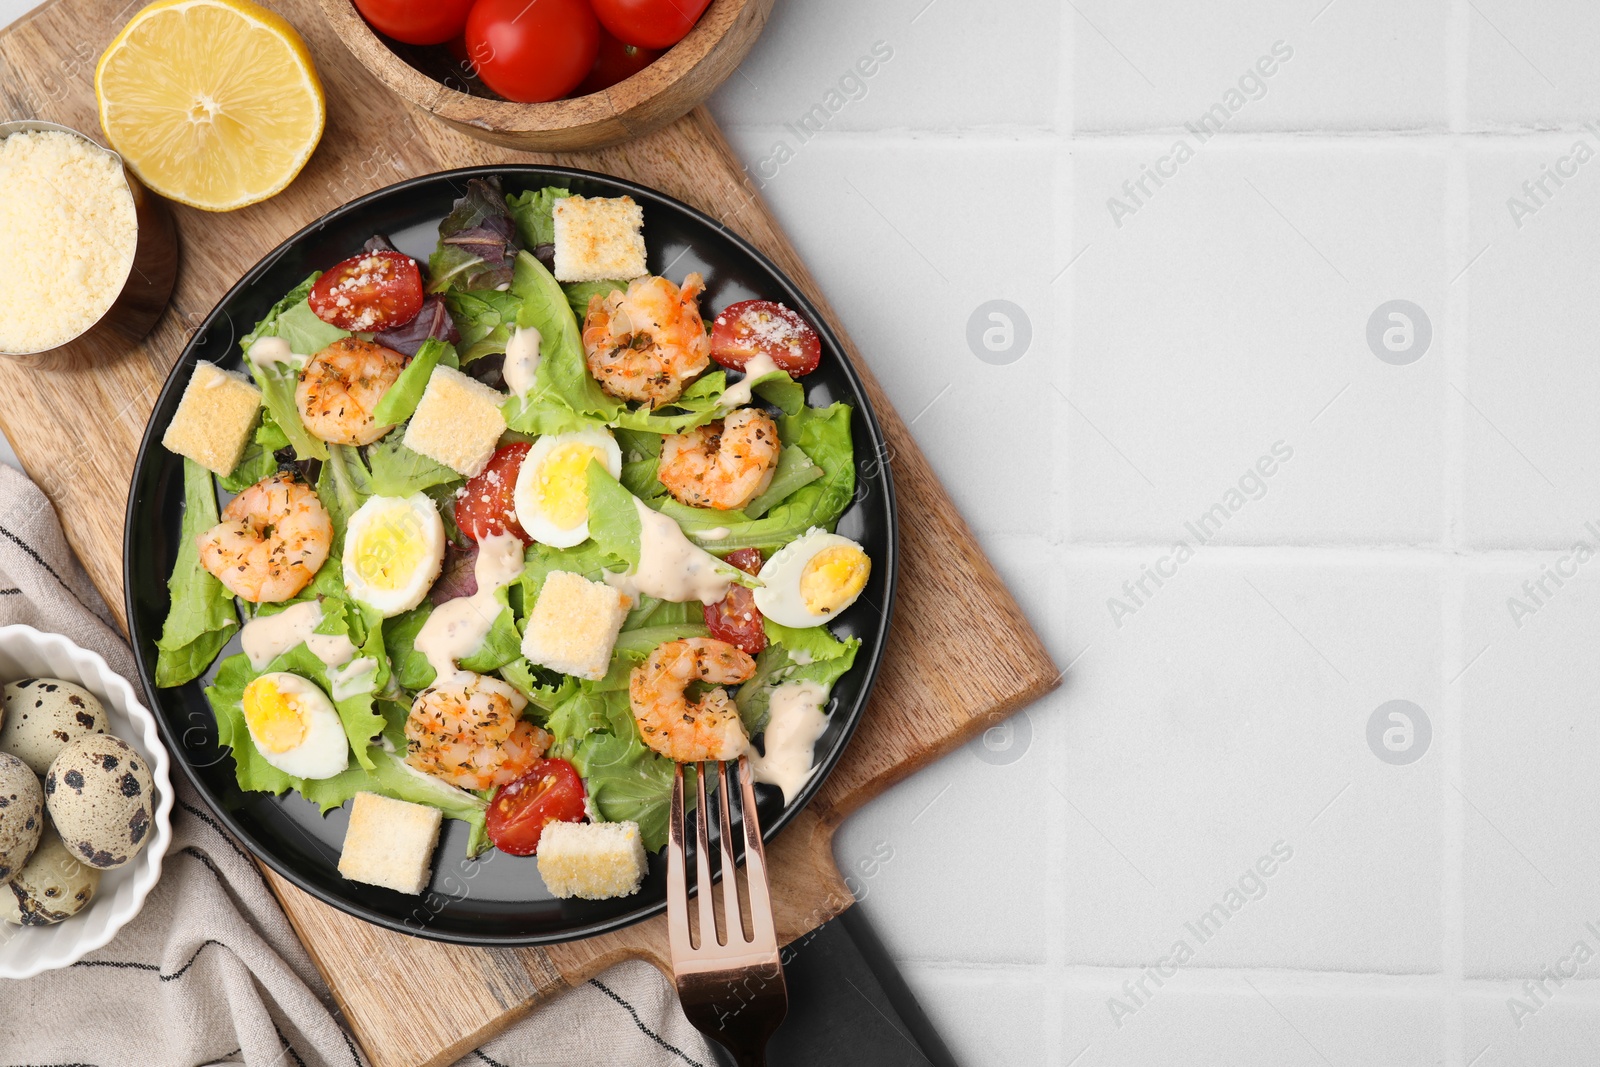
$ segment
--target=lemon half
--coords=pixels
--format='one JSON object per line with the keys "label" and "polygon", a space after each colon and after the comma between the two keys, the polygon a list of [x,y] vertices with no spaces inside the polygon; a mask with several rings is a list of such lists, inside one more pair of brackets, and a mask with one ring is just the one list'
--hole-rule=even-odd
{"label": "lemon half", "polygon": [[283,190],[307,163],[320,139],[326,119],[323,90],[304,42],[288,21],[249,0],[161,0],[140,10],[106,49],[97,66],[95,84],[101,125],[108,139],[140,180],[162,196],[208,211],[228,211],[264,200]]}

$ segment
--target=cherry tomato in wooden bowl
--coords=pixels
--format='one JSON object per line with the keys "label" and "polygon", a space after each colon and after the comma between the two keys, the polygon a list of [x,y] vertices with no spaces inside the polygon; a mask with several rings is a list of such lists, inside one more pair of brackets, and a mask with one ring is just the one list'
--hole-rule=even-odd
{"label": "cherry tomato in wooden bowl", "polygon": [[[704,607],[704,619],[712,637],[726,642],[753,656],[761,652],[767,643],[762,614],[755,604],[753,591],[745,586],[733,585],[722,601]],[[755,547],[732,551],[724,558],[727,563],[753,575],[759,573],[763,562],[760,550]]]}
{"label": "cherry tomato in wooden bowl", "polygon": [[586,792],[582,779],[571,763],[561,759],[543,759],[536,762],[528,772],[496,791],[488,805],[486,824],[488,835],[497,848],[509,854],[523,856],[536,854],[544,826],[551,821],[581,822],[586,818]]}
{"label": "cherry tomato in wooden bowl", "polygon": [[746,300],[728,306],[714,320],[711,342],[711,355],[723,367],[742,370],[750,358],[764,353],[780,368],[794,376],[808,375],[818,367],[821,357],[821,344],[817,333],[798,313],[780,303],[766,300]]}
{"label": "cherry tomato in wooden bowl", "polygon": [[476,0],[465,26],[466,51],[480,79],[493,91],[511,101],[528,103],[552,101],[565,96],[577,87],[594,66],[600,43],[600,26],[587,0]]}
{"label": "cherry tomato in wooden bowl", "polygon": [[709,4],[709,0],[593,0],[594,11],[605,28],[621,41],[643,48],[664,49],[671,47],[688,34]]}
{"label": "cherry tomato in wooden bowl", "polygon": [[337,264],[319,277],[307,297],[311,310],[324,322],[352,332],[376,332],[401,326],[415,318],[422,307],[424,298],[420,270],[415,260],[397,251],[362,252]]}
{"label": "cherry tomato in wooden bowl", "polygon": [[457,497],[455,505],[455,520],[462,533],[474,542],[479,542],[492,535],[507,532],[514,534],[526,545],[533,543],[515,517],[514,491],[521,465],[531,446],[528,442],[512,442],[497,449],[483,470],[467,482]]}
{"label": "cherry tomato in wooden bowl", "polygon": [[574,92],[575,97],[603,91],[624,80],[648,66],[660,56],[661,52],[624,43],[602,28],[598,53],[593,68]]}
{"label": "cherry tomato in wooden bowl", "polygon": [[414,45],[433,45],[443,43],[459,35],[465,24],[474,0],[428,0],[424,3],[417,0],[355,0],[355,5],[365,19],[379,32],[397,40]]}

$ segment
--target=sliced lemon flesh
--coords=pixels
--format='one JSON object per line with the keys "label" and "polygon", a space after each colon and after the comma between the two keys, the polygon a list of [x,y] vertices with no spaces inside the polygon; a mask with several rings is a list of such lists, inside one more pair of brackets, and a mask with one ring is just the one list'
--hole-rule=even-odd
{"label": "sliced lemon flesh", "polygon": [[264,200],[286,188],[306,164],[321,137],[325,121],[324,93],[305,43],[292,26],[276,14],[248,0],[159,0],[137,12],[101,57],[94,77],[101,125],[109,141],[140,180],[160,195],[203,210],[228,211]]}

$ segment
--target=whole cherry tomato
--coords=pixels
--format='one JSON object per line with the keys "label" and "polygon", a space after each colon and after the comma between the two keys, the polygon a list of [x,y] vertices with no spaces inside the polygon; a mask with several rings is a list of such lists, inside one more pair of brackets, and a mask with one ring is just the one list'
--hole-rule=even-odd
{"label": "whole cherry tomato", "polygon": [[517,520],[515,514],[514,491],[521,465],[531,446],[528,442],[512,442],[497,449],[483,470],[467,482],[456,498],[455,519],[458,527],[466,537],[477,543],[494,534],[509,532],[517,536],[525,545],[533,543]]}
{"label": "whole cherry tomato", "polygon": [[808,375],[819,366],[821,355],[820,339],[812,327],[796,312],[779,303],[765,300],[747,300],[730,305],[714,318],[710,354],[723,367],[743,370],[750,357],[764,353],[780,368],[794,376]]}
{"label": "whole cherry tomato", "polygon": [[599,46],[600,26],[587,0],[477,0],[468,16],[465,33],[468,56],[482,81],[497,94],[516,102],[544,102],[560,98],[574,90],[594,66]]}
{"label": "whole cherry tomato", "polygon": [[[763,624],[763,616],[755,604],[752,590],[742,585],[733,585],[722,601],[704,607],[704,618],[712,637],[731,644],[750,655],[756,655],[766,647],[766,636]],[[748,548],[731,551],[723,560],[749,574],[758,574],[763,562],[760,549]]]}
{"label": "whole cherry tomato", "polygon": [[311,309],[320,319],[339,328],[356,332],[376,332],[401,326],[415,318],[422,307],[424,298],[420,270],[415,260],[397,251],[362,252],[337,264],[318,278],[307,297]]}
{"label": "whole cherry tomato", "polygon": [[626,79],[646,67],[660,56],[661,52],[624,43],[602,28],[598,53],[594,66],[572,95],[579,96],[600,92]]}
{"label": "whole cherry tomato", "polygon": [[424,3],[417,0],[355,0],[355,5],[366,20],[379,32],[402,42],[418,45],[433,45],[443,43],[461,34],[474,0],[428,0]]}
{"label": "whole cherry tomato", "polygon": [[514,855],[535,855],[545,825],[552,821],[582,822],[586,816],[586,791],[582,780],[571,763],[562,759],[540,759],[526,773],[496,791],[488,805],[486,827],[490,839],[499,850]]}
{"label": "whole cherry tomato", "polygon": [[644,48],[668,49],[688,34],[709,4],[709,0],[592,0],[595,12],[606,29],[623,42]]}

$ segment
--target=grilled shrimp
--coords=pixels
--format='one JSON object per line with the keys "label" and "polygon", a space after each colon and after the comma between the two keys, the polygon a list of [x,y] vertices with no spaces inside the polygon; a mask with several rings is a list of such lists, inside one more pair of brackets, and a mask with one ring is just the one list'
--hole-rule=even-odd
{"label": "grilled shrimp", "polygon": [[657,477],[674,498],[687,506],[732,510],[743,507],[770,485],[779,457],[780,446],[776,426],[770,417],[757,408],[741,408],[725,418],[687,432],[664,437]]}
{"label": "grilled shrimp", "polygon": [[406,723],[407,752],[406,761],[411,767],[463,789],[482,790],[509,783],[525,772],[549,747],[551,736],[533,723],[519,717],[527,701],[517,690],[499,679],[464,671],[440,680],[417,696]]}
{"label": "grilled shrimp", "polygon": [[297,595],[312,579],[328,557],[334,536],[331,518],[313,489],[290,473],[281,472],[263,479],[234,497],[223,511],[220,523],[196,538],[202,565],[232,593],[250,602],[283,602]]}
{"label": "grilled shrimp", "polygon": [[687,638],[664,643],[655,649],[644,664],[631,670],[629,691],[631,707],[646,746],[678,762],[733,759],[744,752],[749,743],[736,706],[725,689],[715,688],[693,703],[686,698],[685,688],[697,679],[720,686],[747,681],[755,672],[754,659],[731,644],[712,638]]}
{"label": "grilled shrimp", "polygon": [[679,398],[687,382],[709,366],[710,342],[695,299],[705,286],[699,273],[688,274],[681,289],[666,278],[655,276],[634,279],[625,291],[591,297],[582,335],[588,369],[606,393],[619,399],[647,401],[655,408]]}
{"label": "grilled shrimp", "polygon": [[295,398],[301,418],[312,435],[326,442],[350,445],[363,445],[375,442],[393,427],[377,424],[372,413],[381,398],[394,383],[407,363],[406,356],[373,342],[347,337],[334,342],[310,358],[298,381]]}

